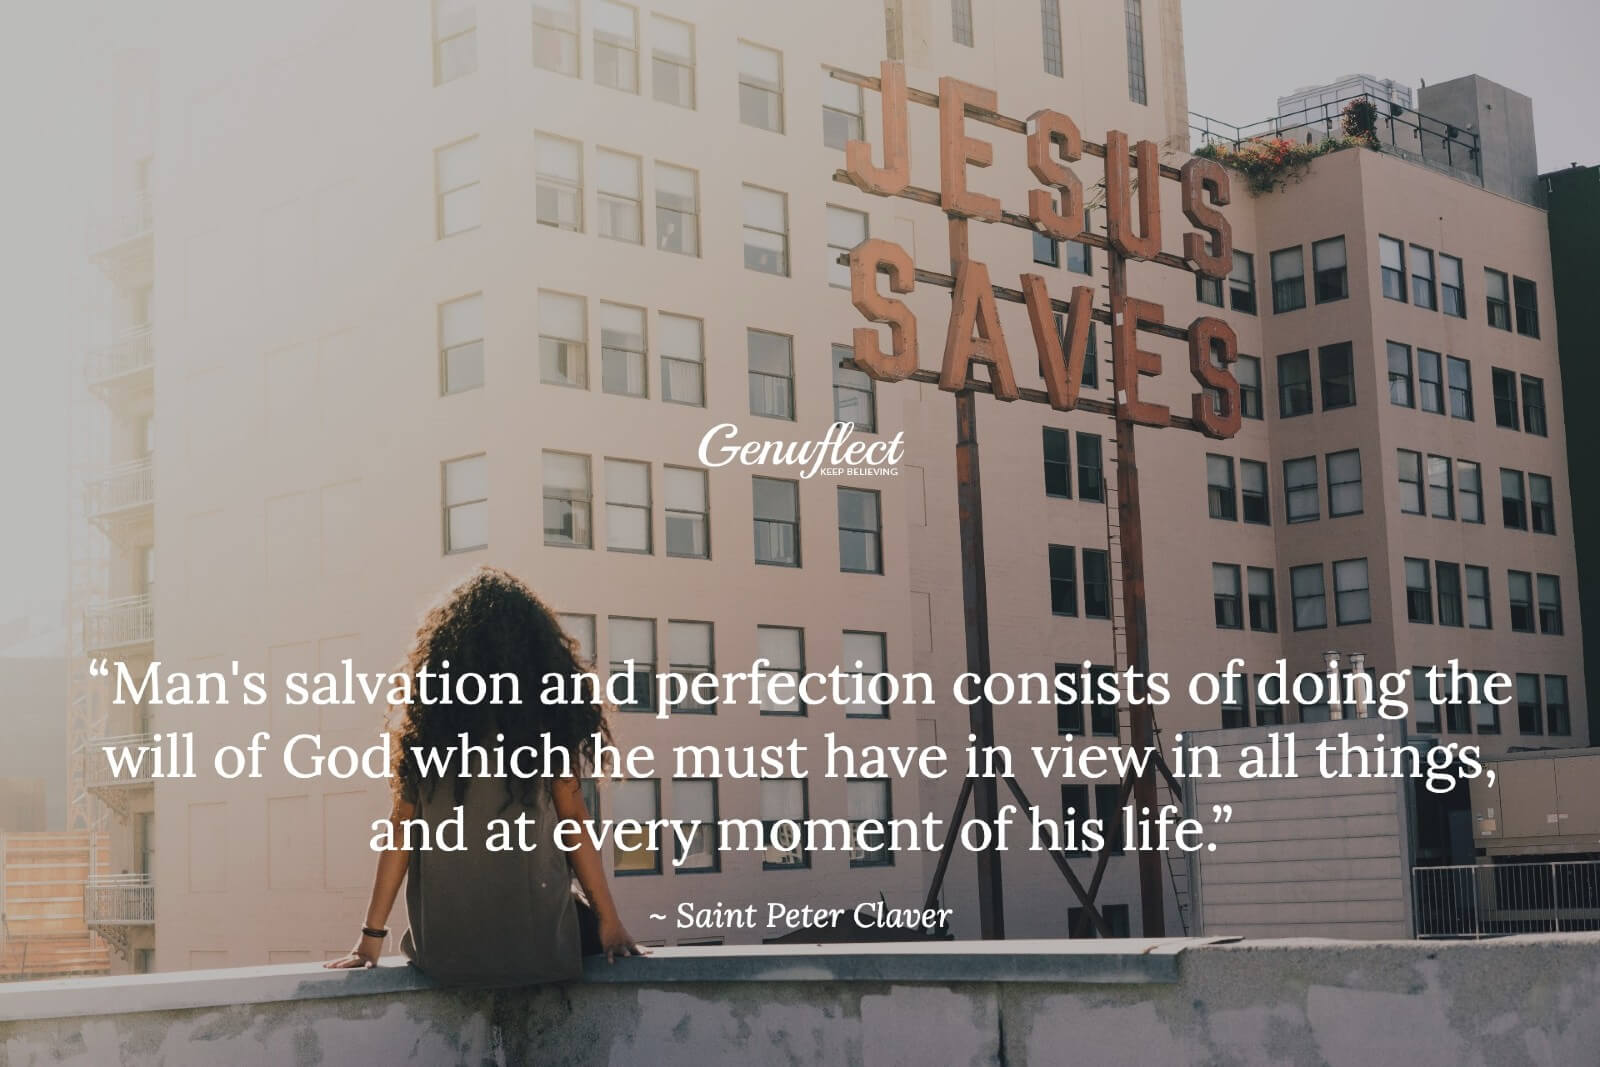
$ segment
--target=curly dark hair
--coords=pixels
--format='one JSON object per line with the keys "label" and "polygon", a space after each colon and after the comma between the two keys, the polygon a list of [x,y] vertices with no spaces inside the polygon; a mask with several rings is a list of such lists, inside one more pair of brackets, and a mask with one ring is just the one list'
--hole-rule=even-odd
{"label": "curly dark hair", "polygon": [[[515,674],[520,698],[519,704],[454,704],[448,701],[425,703],[418,699],[400,710],[390,730],[393,753],[393,788],[397,798],[416,801],[424,788],[430,797],[442,778],[435,768],[426,780],[411,750],[459,747],[461,733],[487,749],[529,746],[541,751],[547,734],[552,746],[567,751],[573,774],[582,777],[592,768],[596,733],[609,740],[610,731],[603,705],[580,702],[550,704],[541,699],[544,677],[553,673],[568,679],[589,667],[581,662],[575,641],[563,630],[552,611],[518,577],[498,568],[482,567],[454,588],[424,615],[403,669],[415,680],[421,668],[458,677],[471,671],[486,679],[497,673]],[[506,778],[507,801],[531,805],[537,789],[552,790],[555,776],[543,775],[537,778]],[[472,778],[452,774],[455,800],[461,804]]]}

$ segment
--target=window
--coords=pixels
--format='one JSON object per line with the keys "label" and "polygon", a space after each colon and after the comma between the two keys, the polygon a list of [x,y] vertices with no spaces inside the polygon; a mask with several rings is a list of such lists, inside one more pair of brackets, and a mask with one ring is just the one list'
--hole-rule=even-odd
{"label": "window", "polygon": [[1500,475],[1502,500],[1503,522],[1506,529],[1526,530],[1528,526],[1527,512],[1523,484],[1523,473],[1519,471],[1501,468]]}
{"label": "window", "polygon": [[1410,265],[1412,277],[1412,294],[1413,302],[1418,308],[1433,310],[1437,307],[1433,255],[1431,250],[1415,245],[1410,245]]}
{"label": "window", "polygon": [[1428,510],[1431,515],[1439,519],[1454,520],[1455,514],[1452,472],[1452,463],[1450,458],[1431,454],[1427,457],[1428,479]]}
{"label": "window", "polygon": [[1109,619],[1111,614],[1109,563],[1108,551],[1084,548],[1082,552],[1084,616],[1091,619]]}
{"label": "window", "polygon": [[1312,456],[1284,461],[1284,478],[1286,501],[1286,520],[1290,523],[1314,521],[1321,517],[1321,511],[1316,457]]}
{"label": "window", "polygon": [[1571,731],[1570,715],[1567,694],[1567,676],[1545,675],[1545,705],[1548,733],[1553,736],[1570,736]]}
{"label": "window", "polygon": [[1410,347],[1390,340],[1387,345],[1388,379],[1391,404],[1404,407],[1411,408],[1415,406],[1414,386],[1412,371]]}
{"label": "window", "polygon": [[1090,786],[1073,783],[1062,785],[1063,827],[1071,826],[1074,831],[1068,839],[1077,847],[1062,850],[1071,853],[1083,852],[1083,825],[1091,816],[1089,805],[1090,797]]}
{"label": "window", "polygon": [[551,546],[591,548],[591,514],[592,500],[589,456],[546,451],[542,455],[544,543]]}
{"label": "window", "polygon": [[779,626],[757,626],[757,657],[769,661],[772,678],[781,681],[783,691],[791,693],[791,700],[778,701],[774,690],[770,688],[763,694],[761,714],[806,715],[807,708],[800,698],[798,680],[805,672],[804,639],[803,629]]}
{"label": "window", "polygon": [[488,542],[488,472],[486,455],[479,454],[446,461],[442,464],[444,547],[445,554],[487,547]]}
{"label": "window", "polygon": [[1456,465],[1457,475],[1457,494],[1459,501],[1459,518],[1464,522],[1480,524],[1484,522],[1481,471],[1479,463],[1465,460],[1458,460]]}
{"label": "window", "polygon": [[1407,557],[1404,561],[1404,567],[1406,582],[1406,597],[1408,621],[1421,624],[1432,624],[1434,620],[1431,578],[1428,560]]}
{"label": "window", "polygon": [[1063,62],[1061,20],[1059,5],[1059,0],[1040,0],[1041,12],[1041,33],[1043,53],[1043,68],[1045,73],[1059,77],[1063,75]]}
{"label": "window", "polygon": [[1536,632],[1533,604],[1533,581],[1530,572],[1508,571],[1508,598],[1511,629],[1515,632],[1530,633]]}
{"label": "window", "polygon": [[1312,252],[1316,303],[1322,303],[1348,298],[1348,287],[1346,249],[1343,236],[1312,243]]}
{"label": "window", "polygon": [[[1057,734],[1064,736],[1084,736],[1084,701],[1080,700],[1069,704],[1058,699],[1056,704],[1057,722]],[[1055,674],[1077,677],[1081,664],[1057,662],[1055,666]]]}
{"label": "window", "polygon": [[782,57],[779,51],[742,41],[738,45],[738,69],[740,116],[743,124],[782,134],[784,130]]}
{"label": "window", "polygon": [[1128,65],[1129,97],[1132,102],[1142,105],[1147,104],[1147,87],[1145,63],[1142,0],[1124,0]]}
{"label": "window", "polygon": [[642,244],[641,160],[637,157],[606,149],[597,149],[597,205],[599,216],[598,233],[603,237],[635,244]]}
{"label": "window", "polygon": [[1274,572],[1267,568],[1248,567],[1247,571],[1248,603],[1250,630],[1260,632],[1277,632],[1274,579]]}
{"label": "window", "polygon": [[1441,358],[1440,353],[1419,348],[1417,352],[1417,363],[1420,409],[1425,412],[1443,414],[1445,410]]}
{"label": "window", "polygon": [[1303,249],[1297,246],[1272,252],[1270,258],[1274,313],[1281,313],[1304,308],[1306,304]]}
{"label": "window", "polygon": [[878,491],[853,489],[841,486],[837,488],[840,566],[841,572],[882,574],[881,516]]}
{"label": "window", "polygon": [[1380,267],[1383,297],[1405,303],[1407,298],[1406,293],[1404,258],[1404,246],[1399,240],[1381,235],[1379,239],[1380,253]]}
{"label": "window", "polygon": [[1237,508],[1233,461],[1231,457],[1208,454],[1206,460],[1208,483],[1208,505],[1210,518],[1234,521],[1237,517]]}
{"label": "window", "polygon": [[1265,525],[1270,525],[1267,467],[1265,463],[1242,459],[1239,463],[1243,522]]}
{"label": "window", "polygon": [[1485,629],[1492,629],[1492,614],[1490,600],[1488,569],[1482,566],[1466,565],[1464,569],[1467,625],[1472,628]]}
{"label": "window", "polygon": [[855,367],[853,346],[836,344],[831,346],[833,381],[834,421],[852,425],[855,429],[869,433],[876,431],[875,384],[869,375]]}
{"label": "window", "polygon": [[800,824],[807,818],[807,782],[802,779],[776,779],[761,781],[761,814],[766,842],[762,865],[764,870],[804,869],[810,866],[809,856],[804,849]]}
{"label": "window", "polygon": [[674,712],[679,713],[710,714],[716,712],[715,704],[700,703],[694,699],[692,680],[700,675],[714,673],[714,649],[713,626],[709,621],[670,620],[668,624],[668,651],[669,671],[684,678],[685,696],[674,705]]}
{"label": "window", "polygon": [[1415,451],[1398,449],[1397,454],[1398,475],[1400,488],[1400,504],[1402,513],[1422,515],[1425,511],[1422,484],[1421,455]]}
{"label": "window", "polygon": [[578,142],[546,134],[535,134],[536,164],[536,219],[540,224],[573,231],[581,231],[583,194],[581,157],[582,149]]}
{"label": "window", "polygon": [[1470,421],[1474,420],[1474,413],[1470,363],[1466,360],[1451,356],[1446,358],[1448,381],[1450,416],[1454,418]]}
{"label": "window", "polygon": [[696,257],[700,254],[699,233],[698,175],[695,171],[657,161],[655,168],[655,218],[657,234],[657,248],[664,251]]}
{"label": "window", "polygon": [[1363,511],[1363,493],[1360,454],[1358,449],[1327,454],[1325,459],[1327,471],[1329,510],[1329,517],[1358,514]]}
{"label": "window", "polygon": [[1451,733],[1472,733],[1472,706],[1465,699],[1458,699],[1457,692],[1449,692],[1445,709],[1446,713],[1446,730]]}
{"label": "window", "polygon": [[1056,615],[1075,617],[1078,613],[1076,558],[1074,550],[1071,546],[1050,544],[1048,548],[1051,610]]}
{"label": "window", "polygon": [[1540,436],[1547,436],[1547,429],[1545,411],[1544,386],[1541,378],[1524,375],[1521,378],[1523,415],[1526,432]]}
{"label": "window", "polygon": [[1463,626],[1461,579],[1459,566],[1454,563],[1436,562],[1435,567],[1439,626],[1458,627]]}
{"label": "window", "polygon": [[1528,478],[1528,490],[1532,531],[1537,533],[1556,534],[1552,482],[1551,477],[1529,473]]}
{"label": "window", "polygon": [[583,297],[540,290],[538,297],[541,382],[587,388],[586,355],[586,303]]}
{"label": "window", "polygon": [[1486,268],[1485,273],[1487,320],[1491,327],[1509,331],[1511,327],[1508,276],[1502,272]]}
{"label": "window", "polygon": [[1563,631],[1563,624],[1559,577],[1547,574],[1538,574],[1537,579],[1539,632],[1548,635],[1561,635]]}
{"label": "window", "polygon": [[446,395],[482,387],[485,381],[482,294],[478,293],[441,304],[438,310],[441,382],[442,393]]}
{"label": "window", "polygon": [[1044,234],[1034,231],[1031,235],[1032,258],[1035,263],[1055,267],[1059,266],[1059,254],[1060,246],[1058,242]]}
{"label": "window", "polygon": [[1518,715],[1518,732],[1525,735],[1538,735],[1544,733],[1540,680],[1540,675],[1518,673],[1515,677],[1515,687]]}
{"label": "window", "polygon": [[649,463],[607,458],[605,462],[607,541],[607,550],[643,553],[652,553],[652,512]]}
{"label": "window", "polygon": [[753,502],[755,557],[757,563],[794,567],[801,566],[797,482],[790,480],[757,477],[753,477]]}
{"label": "window", "polygon": [[1212,568],[1215,625],[1221,629],[1242,629],[1241,569],[1236,565],[1213,563]]}
{"label": "window", "polygon": [[[594,664],[596,643],[595,630],[595,616],[582,614],[562,613],[558,617],[561,627],[572,639],[577,647],[577,657],[580,665],[587,666]],[[592,813],[597,813],[595,808],[590,808]]]}
{"label": "window", "polygon": [[1474,671],[1479,699],[1471,706],[1476,730],[1479,734],[1499,734],[1501,730],[1498,705],[1487,698],[1487,685],[1492,672]]}
{"label": "window", "polygon": [[1263,418],[1261,383],[1261,364],[1257,357],[1240,355],[1233,368],[1235,378],[1239,381],[1240,397],[1240,409],[1242,417],[1259,420]]}
{"label": "window", "polygon": [[1228,279],[1230,309],[1244,313],[1256,314],[1256,300],[1253,255],[1236,249],[1234,253],[1233,266]]}
{"label": "window", "polygon": [[1290,572],[1294,630],[1301,630],[1325,628],[1327,624],[1327,615],[1323,567],[1319,564],[1291,567]]}
{"label": "window", "polygon": [[1212,278],[1197,272],[1195,276],[1197,302],[1219,307],[1223,307],[1223,280],[1219,278]]}
{"label": "window", "polygon": [[717,839],[717,824],[719,816],[716,780],[696,780],[674,779],[672,787],[673,819],[694,827],[686,834],[687,844],[674,835],[675,859],[675,872],[714,872],[720,869],[719,843]]}
{"label": "window", "polygon": [[477,25],[475,4],[469,0],[433,0],[433,33],[434,85],[439,85],[474,73],[477,69],[476,29]]}
{"label": "window", "polygon": [[829,284],[844,289],[850,289],[850,266],[836,262],[840,255],[849,253],[852,249],[866,240],[868,236],[868,217],[864,212],[828,205],[826,218],[828,246],[827,273]]}
{"label": "window", "polygon": [[536,67],[575,77],[579,75],[578,18],[578,0],[536,0],[533,6],[533,62]]}
{"label": "window", "polygon": [[792,340],[789,336],[751,328],[747,330],[747,344],[750,412],[755,415],[793,420],[794,416],[794,376]]}
{"label": "window", "polygon": [[1106,679],[1115,676],[1115,670],[1110,666],[1090,665],[1088,671],[1090,688],[1088,702],[1090,717],[1090,732],[1095,736],[1119,738],[1118,701],[1114,684],[1108,691]]}
{"label": "window", "polygon": [[617,395],[643,397],[647,395],[647,348],[645,336],[645,313],[643,308],[600,302],[602,388],[605,393]]}
{"label": "window", "polygon": [[471,137],[435,151],[436,201],[436,236],[442,238],[477,228],[480,224],[480,169],[477,137]]}
{"label": "window", "polygon": [[1337,561],[1332,565],[1336,598],[1336,616],[1338,624],[1343,625],[1371,622],[1371,614],[1368,561],[1364,558]]}
{"label": "window", "polygon": [[1261,726],[1274,725],[1282,725],[1284,721],[1283,703],[1272,703],[1263,699],[1260,687],[1260,682],[1263,676],[1257,675],[1252,680],[1256,701],[1256,723]]}
{"label": "window", "polygon": [[701,319],[662,312],[657,316],[657,337],[661,352],[661,391],[663,401],[701,407],[705,404],[704,376],[705,364],[703,341],[703,325]]}
{"label": "window", "polygon": [[889,716],[889,705],[872,702],[869,686],[872,680],[886,672],[886,636],[880,632],[854,631],[845,630],[842,635],[841,658],[841,672],[860,677],[863,691],[861,701],[848,701],[842,705],[847,717],[863,717],[881,718]]}
{"label": "window", "polygon": [[972,6],[972,0],[951,0],[952,26],[952,38],[954,43],[968,47],[974,47],[974,28]]}
{"label": "window", "polygon": [[[636,820],[646,822],[659,818],[659,781],[655,779],[620,780],[613,783],[611,798],[613,807],[612,818]],[[657,848],[650,846],[654,836],[641,834],[626,841],[630,847],[625,849],[621,836],[613,840],[613,873],[618,876],[661,874],[661,857]]]}
{"label": "window", "polygon": [[1500,368],[1492,368],[1492,387],[1496,426],[1515,430],[1519,429],[1516,375],[1512,371]]}
{"label": "window", "polygon": [[1464,288],[1462,261],[1456,257],[1441,253],[1439,257],[1441,293],[1442,300],[1441,305],[1444,314],[1459,318],[1467,318]]}
{"label": "window", "polygon": [[1278,357],[1278,383],[1280,407],[1280,419],[1311,413],[1313,404],[1309,352],[1303,351],[1284,355]]}
{"label": "window", "polygon": [[[1111,938],[1130,938],[1130,910],[1127,904],[1103,904],[1098,906],[1102,918],[1109,929]],[[1067,920],[1069,929],[1068,935],[1069,939],[1096,939],[1100,937],[1099,931],[1088,918],[1081,907],[1069,907]]]}
{"label": "window", "polygon": [[895,857],[888,847],[887,835],[877,833],[864,837],[860,832],[863,823],[869,820],[883,827],[888,824],[891,813],[890,782],[885,779],[851,779],[846,782],[847,815],[851,831],[850,867],[892,866]]}
{"label": "window", "polygon": [[638,60],[637,11],[633,7],[609,0],[594,0],[593,15],[593,37],[595,81],[599,84],[630,93],[638,93]]}
{"label": "window", "polygon": [[[1067,242],[1066,270],[1086,275],[1093,275],[1093,263],[1091,246],[1078,241]],[[1086,209],[1084,215],[1084,231],[1090,231],[1092,224],[1091,210]],[[1093,324],[1091,324],[1091,339],[1093,336]]]}
{"label": "window", "polygon": [[1097,818],[1101,821],[1104,828],[1106,841],[1106,851],[1112,855],[1122,855],[1124,851],[1122,828],[1124,820],[1120,783],[1094,785],[1093,796]]}
{"label": "window", "polygon": [[1349,341],[1321,347],[1318,351],[1318,361],[1321,380],[1322,405],[1324,411],[1354,405],[1356,401],[1353,361],[1353,348]]}
{"label": "window", "polygon": [[663,467],[666,556],[687,558],[709,558],[709,514],[706,471],[669,465]]}
{"label": "window", "polygon": [[744,232],[744,260],[747,269],[778,275],[787,276],[789,271],[787,216],[787,202],[785,194],[745,184],[743,192]]}
{"label": "window", "polygon": [[1429,681],[1426,676],[1427,667],[1412,667],[1412,693],[1411,710],[1412,722],[1418,731],[1436,733],[1440,730],[1439,706],[1432,702]]}
{"label": "window", "polygon": [[1072,495],[1071,486],[1072,474],[1070,456],[1069,433],[1065,430],[1053,427],[1043,427],[1043,455],[1045,490],[1047,496],[1070,499]]}
{"label": "window", "polygon": [[826,146],[843,151],[850,140],[865,140],[864,123],[864,100],[862,88],[832,77],[823,78],[823,126],[824,142]]}
{"label": "window", "polygon": [[1539,327],[1537,289],[1533,281],[1519,277],[1513,277],[1516,333],[1534,338],[1539,338]]}
{"label": "window", "polygon": [[689,24],[654,13],[651,17],[652,62],[653,95],[655,100],[690,109],[696,107],[696,55],[694,27]]}
{"label": "window", "polygon": [[1081,433],[1076,434],[1077,455],[1078,497],[1081,502],[1104,502],[1104,487],[1102,461],[1102,441],[1100,435]]}

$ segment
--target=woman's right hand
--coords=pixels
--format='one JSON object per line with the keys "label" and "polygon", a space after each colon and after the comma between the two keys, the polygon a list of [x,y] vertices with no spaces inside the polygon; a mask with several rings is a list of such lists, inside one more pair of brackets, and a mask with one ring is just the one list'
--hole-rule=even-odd
{"label": "woman's right hand", "polygon": [[383,944],[383,939],[363,934],[349,953],[343,957],[325,962],[323,966],[327,969],[351,969],[376,967]]}

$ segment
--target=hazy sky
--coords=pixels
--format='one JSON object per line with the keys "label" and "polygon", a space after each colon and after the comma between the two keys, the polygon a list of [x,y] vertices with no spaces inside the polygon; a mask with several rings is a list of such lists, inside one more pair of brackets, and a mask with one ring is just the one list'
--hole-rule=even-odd
{"label": "hazy sky", "polygon": [[1334,3],[1313,3],[1308,0],[1183,0],[1190,109],[1240,126],[1275,114],[1277,97],[1299,87],[1332,81],[1348,73],[1367,73],[1417,87],[1420,79],[1434,84],[1473,72],[1533,97],[1541,171],[1600,162],[1600,7],[1600,0],[1338,0]]}
{"label": "hazy sky", "polygon": [[[57,0],[16,6],[0,43],[0,129],[17,152],[14,164],[0,169],[0,190],[9,206],[4,257],[0,257],[0,315],[6,327],[0,395],[0,449],[7,520],[0,532],[0,620],[64,593],[67,493],[65,401],[68,376],[79,372],[82,349],[104,328],[94,321],[104,289],[95,289],[84,252],[85,208],[96,198],[107,119],[96,100],[97,63],[81,45],[113,0]],[[1542,169],[1600,161],[1600,67],[1594,54],[1600,35],[1600,0],[1342,0],[1334,4],[1295,0],[1184,0],[1191,108],[1240,125],[1272,115],[1278,94],[1359,71],[1412,84],[1477,72],[1534,97]]]}

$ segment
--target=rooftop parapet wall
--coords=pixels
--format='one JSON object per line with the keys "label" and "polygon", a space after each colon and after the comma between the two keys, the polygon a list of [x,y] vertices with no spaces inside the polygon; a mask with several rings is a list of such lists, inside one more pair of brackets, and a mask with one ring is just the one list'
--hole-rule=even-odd
{"label": "rooftop parapet wall", "polygon": [[455,1063],[627,1064],[806,1063],[843,1064],[1284,1063],[1448,1065],[1587,1064],[1600,1044],[1600,935],[1585,934],[1466,943],[1275,941],[1224,943],[1197,941],[1016,942],[841,948],[670,948],[649,959],[589,964],[584,984],[533,989],[471,990],[438,988],[397,960],[369,972],[337,974],[306,965],[20,984],[0,991],[0,1062],[9,1065]]}

